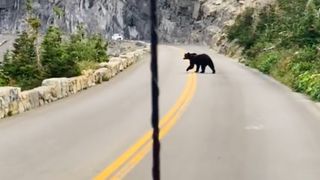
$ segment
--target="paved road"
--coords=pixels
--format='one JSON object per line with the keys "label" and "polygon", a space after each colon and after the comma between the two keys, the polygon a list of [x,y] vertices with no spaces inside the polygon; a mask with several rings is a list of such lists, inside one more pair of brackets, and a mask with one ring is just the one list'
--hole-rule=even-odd
{"label": "paved road", "polygon": [[[320,110],[312,103],[269,78],[232,61],[223,56],[215,54],[203,47],[182,47],[160,46],[160,55],[161,116],[167,113],[181,94],[187,81],[187,75],[184,71],[188,63],[182,61],[182,48],[194,52],[207,52],[215,59],[217,74],[198,74],[196,91],[194,97],[176,125],[163,140],[161,157],[162,161],[162,178],[168,180],[218,179],[223,180],[318,180],[320,176]],[[0,122],[0,180],[33,180],[37,179],[56,180],[77,180],[93,178],[125,151],[150,129],[150,83],[148,58],[146,58],[109,82],[66,99]],[[130,180],[151,180],[150,154],[125,177]]]}

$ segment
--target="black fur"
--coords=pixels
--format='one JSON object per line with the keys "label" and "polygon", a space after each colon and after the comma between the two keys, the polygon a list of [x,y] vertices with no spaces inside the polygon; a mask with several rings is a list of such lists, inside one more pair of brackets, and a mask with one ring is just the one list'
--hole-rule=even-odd
{"label": "black fur", "polygon": [[194,72],[199,72],[200,66],[201,68],[201,73],[204,73],[206,68],[206,66],[208,66],[212,69],[212,73],[215,73],[215,67],[210,57],[206,54],[199,54],[199,55],[195,53],[186,53],[184,56],[185,61],[186,59],[190,60],[190,64],[186,71],[190,71],[188,70],[193,69],[194,65],[196,65],[196,71]]}

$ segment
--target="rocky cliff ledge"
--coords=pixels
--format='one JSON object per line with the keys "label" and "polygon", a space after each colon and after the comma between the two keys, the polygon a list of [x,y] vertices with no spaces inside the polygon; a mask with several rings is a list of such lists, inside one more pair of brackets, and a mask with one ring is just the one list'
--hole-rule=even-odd
{"label": "rocky cliff ledge", "polygon": [[[54,24],[58,25],[63,28],[67,32],[74,32],[78,24],[83,24],[89,32],[101,33],[107,36],[109,36],[114,33],[123,33],[126,37],[134,39],[145,39],[148,34],[147,28],[144,27],[148,24],[148,5],[146,1],[136,0],[71,0],[73,1],[65,0],[33,0],[32,6],[35,12],[42,21],[42,30],[45,30],[49,25]],[[26,15],[26,0],[1,0],[0,5],[0,33],[5,33],[18,32],[26,28],[26,24],[24,20]]]}
{"label": "rocky cliff ledge", "polygon": [[[120,33],[124,34],[126,38],[135,39],[149,39],[149,11],[148,0],[46,0],[33,0],[33,7],[35,12],[40,18],[43,25],[41,30],[45,30],[50,24],[56,24],[63,28],[66,32],[73,32],[78,24],[82,24],[87,27],[89,32],[96,32],[104,34],[106,37],[110,37],[113,33]],[[213,44],[218,41],[221,35],[220,33],[224,26],[232,23],[236,16],[247,6],[258,6],[266,3],[272,0],[158,0],[159,4],[159,38],[165,42],[185,42],[209,44]],[[17,32],[25,28],[25,23],[23,20],[26,14],[25,5],[25,0],[0,0],[0,33]]]}

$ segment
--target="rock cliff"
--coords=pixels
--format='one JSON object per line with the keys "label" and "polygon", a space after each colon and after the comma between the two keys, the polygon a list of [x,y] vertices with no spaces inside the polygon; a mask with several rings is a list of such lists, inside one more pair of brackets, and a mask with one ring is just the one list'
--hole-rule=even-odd
{"label": "rock cliff", "polygon": [[[40,18],[43,24],[42,28],[43,32],[50,24],[56,24],[63,28],[66,32],[73,32],[79,24],[83,24],[89,32],[97,32],[109,37],[114,33],[122,33],[126,38],[135,39],[148,39],[149,35],[149,0],[64,0],[33,0],[32,6],[35,12]],[[165,42],[185,42],[209,44],[213,44],[218,41],[222,33],[220,33],[224,26],[232,23],[238,13],[247,6],[256,6],[271,1],[269,0],[175,0],[158,0],[159,4],[158,12],[159,18],[159,38]],[[0,0],[0,33],[17,32],[25,29],[25,23],[23,20],[26,15],[26,0]]]}
{"label": "rock cliff", "polygon": [[[65,0],[33,0],[32,6],[36,15],[42,20],[42,30],[45,30],[49,26],[53,24],[59,25],[61,27],[67,32],[73,32],[80,23],[90,32],[101,33],[107,36],[107,37],[114,33],[123,33],[127,38],[129,37],[133,39],[144,39],[148,36],[148,31],[146,27],[148,23],[148,5],[146,1],[136,0],[71,0],[73,1]],[[26,22],[24,21],[26,14],[26,0],[0,0],[0,33],[5,33],[18,32],[26,28]]]}

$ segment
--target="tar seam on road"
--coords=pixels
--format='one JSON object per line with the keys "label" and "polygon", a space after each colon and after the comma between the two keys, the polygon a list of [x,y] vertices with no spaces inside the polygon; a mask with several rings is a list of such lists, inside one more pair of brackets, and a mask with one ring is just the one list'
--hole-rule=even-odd
{"label": "tar seam on road", "polygon": [[[139,164],[144,157],[151,151],[152,145],[152,131],[150,130],[142,137],[138,141],[106,168],[98,175],[93,180],[102,180],[109,179],[114,180],[123,179],[135,166]],[[160,124],[161,130],[159,135],[161,140],[165,137],[177,122],[179,118],[187,106],[190,102],[195,93],[197,81],[197,75],[194,73],[188,75],[187,82],[183,91],[176,103],[165,116],[161,119]]]}

